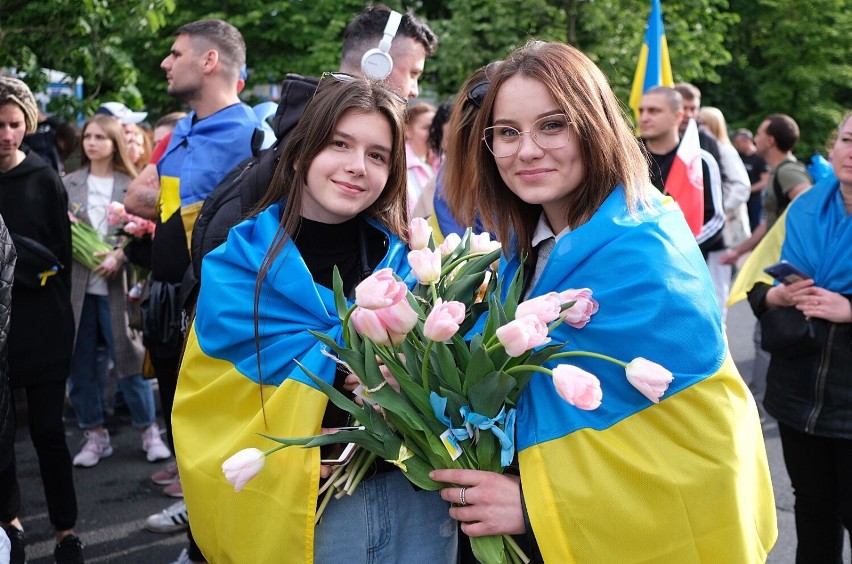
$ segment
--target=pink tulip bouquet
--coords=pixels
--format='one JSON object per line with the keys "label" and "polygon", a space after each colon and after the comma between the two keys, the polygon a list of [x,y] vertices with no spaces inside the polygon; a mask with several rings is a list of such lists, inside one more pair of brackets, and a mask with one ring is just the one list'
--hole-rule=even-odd
{"label": "pink tulip bouquet", "polygon": [[[411,482],[429,491],[448,486],[429,479],[429,471],[440,468],[463,468],[501,472],[514,460],[515,407],[526,385],[536,372],[552,377],[558,394],[577,409],[594,410],[604,401],[600,382],[594,375],[567,363],[548,369],[542,365],[574,356],[593,356],[624,366],[627,380],[654,403],[664,394],[673,375],[661,366],[641,358],[628,363],[592,352],[562,351],[567,343],[552,343],[548,332],[563,322],[581,330],[599,309],[590,289],[566,289],[521,302],[521,272],[511,281],[504,302],[498,298],[503,293],[494,271],[501,247],[486,234],[448,237],[441,246],[435,247],[428,224],[416,218],[411,225],[409,263],[417,281],[412,290],[389,269],[377,270],[357,287],[354,305],[346,301],[339,276],[335,276],[336,305],[344,329],[342,344],[322,334],[314,334],[362,383],[356,394],[364,400],[356,403],[310,372],[306,372],[333,404],[349,413],[360,428],[306,438],[266,437],[280,444],[263,453],[255,448],[239,452],[225,462],[222,469],[237,490],[261,470],[263,457],[289,445],[317,446],[354,442],[362,448],[346,467],[338,467],[324,485],[318,517],[332,496],[350,494],[377,456],[400,467]],[[476,537],[470,540],[476,557],[485,564],[529,561],[510,536]]]}
{"label": "pink tulip bouquet", "polygon": [[132,239],[140,239],[146,237],[153,237],[156,225],[153,221],[128,213],[122,203],[114,201],[107,205],[107,223],[111,226],[119,228],[117,234]]}

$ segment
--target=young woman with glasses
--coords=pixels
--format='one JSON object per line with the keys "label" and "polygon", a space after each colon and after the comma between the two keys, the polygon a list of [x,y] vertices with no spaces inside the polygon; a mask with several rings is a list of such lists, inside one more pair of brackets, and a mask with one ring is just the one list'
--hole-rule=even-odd
{"label": "young woman with glasses", "polygon": [[378,84],[345,75],[326,75],[291,135],[259,213],[232,229],[225,244],[205,256],[197,314],[181,369],[173,416],[178,461],[195,540],[210,561],[257,562],[406,562],[455,562],[458,530],[438,492],[417,491],[394,465],[379,462],[352,495],[330,501],[319,523],[314,526],[320,478],[329,468],[321,467],[319,449],[289,448],[270,456],[265,470],[237,494],[222,475],[221,464],[228,456],[250,445],[265,450],[276,444],[256,434],[298,437],[349,424],[346,415],[327,403],[326,396],[313,385],[297,362],[342,391],[347,374],[308,330],[334,335],[342,333],[332,290],[334,267],[338,268],[347,294],[374,269],[388,267],[406,275],[406,176],[404,140],[404,103]]}
{"label": "young woman with glasses", "polygon": [[571,357],[572,364],[598,376],[603,394],[601,406],[585,412],[560,399],[550,378],[536,372],[519,403],[516,437],[521,478],[471,470],[438,470],[431,477],[457,486],[442,490],[443,499],[455,503],[450,512],[469,536],[526,533],[539,546],[532,551],[546,562],[763,562],[777,535],[771,481],[756,407],[734,366],[725,343],[711,282],[700,252],[681,212],[649,185],[648,166],[627,119],[602,72],[580,51],[564,44],[532,42],[511,54],[492,77],[475,125],[482,137],[465,164],[478,172],[471,185],[484,224],[504,242],[505,257],[500,274],[510,279],[524,263],[525,299],[571,288],[590,288],[601,308],[581,330],[562,324],[550,334],[556,342],[567,342],[566,350],[592,351],[627,361],[641,356],[665,366],[674,376],[662,398],[646,396],[628,382],[623,367],[589,357]]}

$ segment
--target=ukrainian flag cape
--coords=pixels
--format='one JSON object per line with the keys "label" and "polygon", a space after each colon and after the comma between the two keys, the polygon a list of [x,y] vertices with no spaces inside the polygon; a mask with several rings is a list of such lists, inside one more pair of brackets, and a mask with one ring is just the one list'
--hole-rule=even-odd
{"label": "ukrainian flag cape", "polygon": [[[222,462],[241,449],[254,447],[264,451],[276,445],[256,432],[287,437],[318,435],[327,400],[295,363],[296,359],[330,384],[334,382],[335,362],[323,354],[323,347],[307,330],[314,329],[342,342],[342,331],[331,290],[315,284],[296,247],[289,240],[264,279],[259,306],[259,324],[263,387],[261,391],[255,340],[253,307],[257,272],[278,231],[280,211],[277,205],[233,228],[225,244],[204,257],[202,281],[195,322],[190,333],[180,373],[172,417],[177,455],[194,538],[210,562],[313,562],[314,520],[320,467],[318,449],[287,448],[267,458],[264,470],[236,494],[221,473]],[[371,222],[389,238],[389,251],[378,268],[390,267],[403,277],[408,271],[405,246],[382,226]]]}
{"label": "ukrainian flag cape", "polygon": [[249,106],[239,103],[227,107],[201,120],[197,120],[194,111],[178,122],[174,130],[168,147],[158,163],[161,189],[159,206],[161,223],[168,221],[176,212],[180,211],[188,245],[191,240],[192,228],[203,203],[224,176],[238,164],[252,154],[252,138],[255,130],[261,128],[261,123]]}
{"label": "ukrainian flag cape", "polygon": [[796,198],[795,206],[791,205],[786,220],[786,235],[780,256],[813,277],[816,286],[845,295],[852,295],[852,216],[847,214],[839,187],[839,182],[833,174]]}
{"label": "ukrainian flag cape", "polygon": [[[722,333],[720,316],[706,264],[677,206],[656,202],[653,210],[639,210],[639,218],[629,215],[623,191],[619,186],[587,223],[563,236],[556,245],[531,295],[573,288],[591,287],[601,308],[583,330],[560,325],[553,340],[569,342],[567,349],[598,352],[627,361],[640,356],[659,363],[673,372],[674,380],[660,403],[654,405],[629,384],[621,367],[597,359],[571,358],[571,362],[599,376],[603,393],[602,406],[594,411],[580,411],[558,398],[550,378],[536,373],[518,405],[517,440],[524,494],[534,533],[546,562],[571,563],[751,563],[764,561],[777,536],[773,491],[756,405],[733,364]],[[519,265],[516,257],[508,262],[505,276],[512,276]]]}

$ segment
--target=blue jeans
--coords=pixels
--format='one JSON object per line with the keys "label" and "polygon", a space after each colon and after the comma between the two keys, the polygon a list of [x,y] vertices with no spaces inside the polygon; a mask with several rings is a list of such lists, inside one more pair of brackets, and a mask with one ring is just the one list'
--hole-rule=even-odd
{"label": "blue jeans", "polygon": [[[104,296],[85,294],[68,383],[68,396],[77,415],[78,424],[81,429],[89,429],[104,425],[104,392],[107,384],[110,358],[114,355],[114,349],[108,298]],[[134,426],[142,430],[155,421],[155,406],[151,385],[139,373],[128,378],[118,378],[118,384],[130,410]]]}
{"label": "blue jeans", "polygon": [[449,515],[450,504],[440,498],[439,493],[415,489],[401,471],[390,471],[361,482],[352,496],[331,500],[325,510],[321,522],[315,527],[315,563],[320,564],[394,564],[402,562],[440,564],[456,564],[458,544],[458,525]]}

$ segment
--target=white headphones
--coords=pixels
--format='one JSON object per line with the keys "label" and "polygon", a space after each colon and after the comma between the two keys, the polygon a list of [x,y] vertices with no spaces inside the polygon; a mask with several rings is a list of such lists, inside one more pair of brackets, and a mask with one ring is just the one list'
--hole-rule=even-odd
{"label": "white headphones", "polygon": [[374,80],[384,80],[391,74],[393,67],[393,61],[388,52],[399,27],[402,15],[398,12],[392,10],[383,33],[383,37],[378,48],[374,48],[367,51],[363,56],[361,62],[361,68],[364,75],[368,78]]}

